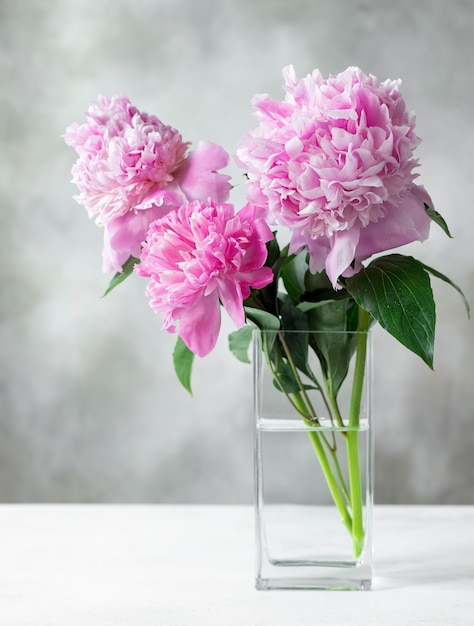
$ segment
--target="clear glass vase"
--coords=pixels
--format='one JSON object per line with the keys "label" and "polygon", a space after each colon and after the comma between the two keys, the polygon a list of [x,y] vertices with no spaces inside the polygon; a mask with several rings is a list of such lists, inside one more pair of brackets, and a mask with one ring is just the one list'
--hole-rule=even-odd
{"label": "clear glass vase", "polygon": [[[302,393],[283,392],[275,380],[274,364],[268,364],[266,345],[280,340],[279,333],[255,330],[253,340],[255,434],[256,587],[261,590],[276,589],[369,590],[372,585],[373,438],[371,420],[371,359],[370,332],[361,337],[356,333],[313,335],[309,344],[335,349],[339,345],[352,345],[353,356],[346,359],[350,366],[336,395],[326,388],[327,371],[321,370],[317,356],[313,354],[311,372],[318,372],[309,380],[301,374]],[[308,418],[300,409],[301,394],[315,413]],[[363,362],[356,360],[359,345],[365,346]],[[295,336],[283,335],[294,344]],[[355,418],[354,401],[357,405]]]}

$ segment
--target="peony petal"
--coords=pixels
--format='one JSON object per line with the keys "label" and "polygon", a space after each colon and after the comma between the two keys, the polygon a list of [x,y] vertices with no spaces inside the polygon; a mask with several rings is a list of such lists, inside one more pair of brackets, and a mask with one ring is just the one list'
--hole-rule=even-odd
{"label": "peony petal", "polygon": [[204,357],[212,351],[216,344],[220,328],[221,315],[220,314],[220,307],[217,292],[215,291],[208,296],[201,295],[196,299],[192,306],[184,308],[181,313],[178,334],[191,351],[201,357]]}
{"label": "peony petal", "polygon": [[140,211],[147,210],[156,206],[168,205],[167,209],[163,211],[163,215],[170,210],[170,207],[178,206],[187,202],[187,198],[179,186],[174,181],[163,188],[155,186],[157,187],[152,188],[142,201],[133,208]]}
{"label": "peony petal", "polygon": [[210,142],[200,141],[196,148],[184,161],[175,175],[175,179],[183,191],[188,200],[196,200],[205,201],[210,198],[217,202],[225,202],[229,197],[231,186],[229,182],[231,177],[217,172],[217,170],[227,166],[229,161],[229,156],[223,148]]}
{"label": "peony petal", "polygon": [[218,285],[218,291],[221,302],[237,328],[241,328],[245,322],[245,316],[243,306],[243,300],[240,285],[235,280],[225,280],[225,278],[217,281]]}
{"label": "peony petal", "polygon": [[167,205],[155,206],[145,211],[132,211],[122,216],[116,217],[111,220],[105,225],[104,230],[103,267],[103,272],[116,271],[121,271],[122,266],[130,256],[139,257],[141,252],[141,247],[146,235],[149,226],[152,222],[166,214],[172,207]]}
{"label": "peony petal", "polygon": [[333,237],[332,246],[326,260],[326,272],[335,290],[341,289],[337,282],[340,276],[351,264],[355,256],[355,252],[359,238],[359,229],[355,226],[349,230],[336,232]]}
{"label": "peony petal", "polygon": [[258,269],[254,269],[246,273],[240,273],[239,277],[242,282],[241,285],[244,293],[244,287],[245,289],[245,294],[244,299],[249,296],[249,291],[247,285],[251,286],[255,289],[261,289],[271,283],[275,277],[271,268],[266,266]]}
{"label": "peony petal", "polygon": [[128,252],[114,250],[110,242],[110,235],[106,226],[104,229],[104,240],[102,254],[102,269],[104,273],[115,272],[121,272],[123,266],[131,254],[127,253]]}
{"label": "peony petal", "polygon": [[321,272],[325,269],[325,261],[330,249],[329,240],[325,237],[319,237],[315,239],[312,239],[308,236],[303,235],[300,231],[297,230],[292,233],[289,249],[289,254],[298,254],[306,245],[310,257],[309,261],[310,271],[314,274]]}
{"label": "peony petal", "polygon": [[366,228],[361,229],[359,242],[356,249],[355,257],[365,259],[376,253],[395,248],[418,240],[423,241],[428,237],[431,221],[424,208],[424,203],[433,206],[431,199],[424,187],[415,185],[411,189],[403,194],[400,205],[388,207],[385,217],[375,222],[370,222]]}
{"label": "peony petal", "polygon": [[262,219],[256,218],[257,208],[248,202],[237,214],[241,222],[247,222],[252,223],[254,231],[252,236],[250,236],[248,241],[249,245],[246,249],[245,256],[242,260],[240,268],[241,272],[252,270],[255,268],[260,268],[265,262],[268,256],[268,252],[265,244],[273,239],[273,234],[271,229],[267,223]]}

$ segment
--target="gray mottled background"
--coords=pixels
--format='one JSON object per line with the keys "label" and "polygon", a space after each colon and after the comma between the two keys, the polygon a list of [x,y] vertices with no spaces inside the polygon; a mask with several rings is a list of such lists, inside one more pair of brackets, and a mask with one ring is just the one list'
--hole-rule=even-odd
{"label": "gray mottled background", "polygon": [[[235,361],[227,350],[226,335],[232,328],[227,319],[217,350],[194,367],[194,399],[179,388],[170,361],[175,338],[160,330],[161,320],[149,309],[141,279],[129,280],[106,299],[99,299],[109,279],[101,273],[101,233],[73,198],[70,169],[76,155],[60,137],[71,121],[82,121],[84,111],[98,94],[126,93],[138,107],[159,116],[195,145],[202,138],[223,144],[231,154],[243,133],[252,126],[250,98],[259,91],[281,98],[281,68],[291,62],[300,76],[318,66],[325,75],[356,64],[381,79],[401,77],[408,106],[417,112],[422,179],[452,229],[453,242],[434,226],[428,243],[409,246],[409,252],[452,277],[474,303],[473,130],[474,3],[467,0],[343,0],[0,0],[1,209],[0,221],[0,500],[6,502],[251,502],[252,490],[251,368]],[[382,503],[474,503],[474,341],[474,331],[455,292],[436,280],[438,323],[434,373],[380,330],[375,335],[376,501]],[[238,205],[244,199],[242,176],[234,165],[229,168],[238,185],[231,198]]]}

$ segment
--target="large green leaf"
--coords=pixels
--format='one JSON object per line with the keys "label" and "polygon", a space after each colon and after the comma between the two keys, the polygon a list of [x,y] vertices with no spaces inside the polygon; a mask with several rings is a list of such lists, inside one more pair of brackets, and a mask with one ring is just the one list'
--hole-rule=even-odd
{"label": "large green leaf", "polygon": [[403,345],[422,358],[429,367],[433,367],[434,338],[436,315],[429,275],[423,264],[412,257],[395,254],[378,258],[353,276],[345,280],[346,288],[360,306],[371,314],[377,322]]}
{"label": "large green leaf", "polygon": [[102,297],[104,297],[109,294],[112,290],[127,278],[133,273],[133,269],[136,264],[140,263],[140,259],[130,256],[123,266],[121,272],[118,272],[114,275]]}
{"label": "large green leaf", "polygon": [[191,375],[194,358],[194,354],[179,336],[173,352],[173,361],[176,373],[179,380],[185,389],[192,395],[191,382]]}

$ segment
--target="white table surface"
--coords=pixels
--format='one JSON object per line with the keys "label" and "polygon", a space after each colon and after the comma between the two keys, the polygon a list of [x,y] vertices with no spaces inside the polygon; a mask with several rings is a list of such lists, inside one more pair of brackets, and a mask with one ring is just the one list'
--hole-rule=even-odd
{"label": "white table surface", "polygon": [[319,625],[410,626],[415,624],[474,625],[474,507],[375,507],[375,589],[369,592],[255,591],[253,577],[254,541],[252,508],[242,506],[0,505],[0,626],[191,626],[282,626]]}

